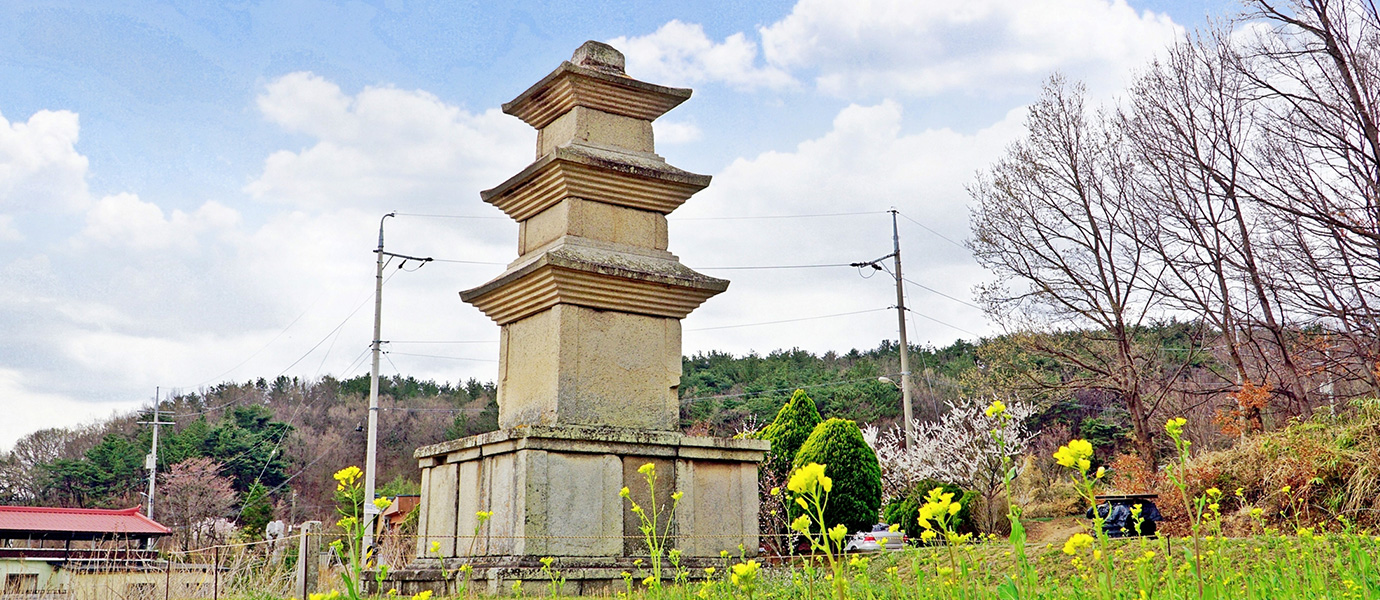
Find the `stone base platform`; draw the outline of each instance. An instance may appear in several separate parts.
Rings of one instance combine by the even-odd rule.
[[[565,558],[553,560],[552,571],[561,581],[555,583],[537,558],[504,557],[496,559],[480,558],[468,561],[473,569],[468,577],[458,569],[462,561],[447,561],[447,569],[443,572],[437,559],[419,559],[405,569],[391,570],[381,589],[374,590],[373,580],[365,576],[367,586],[376,594],[395,588],[401,598],[431,589],[436,595],[455,594],[462,588],[470,592],[494,596],[510,596],[514,584],[521,580],[524,596],[531,597],[549,595],[553,584],[558,586],[558,596],[613,596],[627,589],[628,581],[623,574],[628,574],[634,590],[644,589],[641,581],[651,573],[646,559],[639,565],[632,559]],[[720,570],[720,577],[726,564],[724,560],[701,558],[682,562],[688,581],[698,581],[707,577],[703,568],[713,566]],[[663,578],[669,582],[676,573],[667,563],[663,568]]]
[[[605,427],[555,427],[523,426],[423,447],[415,451],[422,473],[416,558],[406,569],[390,572],[386,585],[408,594],[428,588],[443,592],[442,564],[453,578],[463,564],[471,565],[475,588],[500,593],[518,579],[529,591],[544,587],[550,578],[541,571],[540,559],[553,556],[555,568],[567,578],[564,594],[596,594],[623,589],[623,571],[646,577],[648,551],[630,502],[618,495],[624,486],[650,516],[653,505],[662,513],[657,529],[670,532],[666,547],[680,550],[683,564],[696,568],[720,563],[720,553],[755,555],[759,545],[757,468],[770,444],[764,441],[684,436],[678,433]],[[654,498],[638,468],[654,464],[657,480]],[[481,522],[476,512],[492,512],[491,518]]]

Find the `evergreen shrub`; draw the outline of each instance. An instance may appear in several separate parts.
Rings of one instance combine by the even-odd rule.
[[[844,525],[852,532],[870,529],[878,520],[882,497],[881,472],[875,452],[865,441],[857,424],[853,421],[834,418],[818,424],[795,455],[794,466],[798,468],[812,462],[825,465],[825,474],[833,480],[825,513],[826,526]],[[796,504],[790,504],[792,520],[800,510]]]
[[[919,482],[906,495],[894,499],[885,506],[882,513],[883,521],[889,524],[898,525],[911,540],[918,540],[923,531],[918,522],[918,510],[925,502],[924,498],[934,487],[942,487],[945,493],[953,493],[962,507],[955,517],[955,530],[959,532],[976,532],[971,515],[974,500],[979,496],[976,492],[963,489],[956,485],[931,479],[926,479]]]
[[[757,437],[771,442],[771,449],[764,468],[771,470],[778,480],[784,477],[792,467],[797,452],[822,420],[815,403],[803,390],[797,389],[789,400],[781,407],[772,423],[763,428]]]

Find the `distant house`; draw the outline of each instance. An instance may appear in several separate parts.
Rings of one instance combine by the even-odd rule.
[[[137,507],[119,510],[10,506],[0,506],[0,598],[68,597],[72,598],[149,597],[165,583],[167,563],[157,560],[156,552],[147,549],[150,540],[171,534],[168,528],[142,515]]]
[[[377,522],[377,530],[376,535],[381,537],[390,533],[397,533],[410,513],[418,507],[420,499],[420,495],[400,495],[393,498],[391,504],[383,510]]]

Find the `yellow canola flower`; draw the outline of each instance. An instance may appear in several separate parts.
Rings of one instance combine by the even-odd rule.
[[[842,541],[847,535],[847,528],[844,524],[839,524],[829,530],[828,535],[830,539],[837,543]]]
[[[1181,437],[1184,428],[1187,422],[1185,418],[1181,417],[1178,417],[1167,420],[1165,427],[1166,432],[1173,438],[1177,438]]]
[[[433,594],[432,590],[425,590],[412,596],[410,600],[429,600]]]
[[[619,496],[623,498],[630,498],[630,489],[625,486],[619,491]]]
[[[1063,548],[1064,553],[1070,555],[1076,555],[1082,549],[1092,545],[1094,540],[1089,534],[1079,533],[1070,537],[1066,542]]]
[[[1006,412],[1007,408],[1004,403],[999,400],[994,400],[990,406],[984,411],[986,416],[990,418],[1004,414]]]
[[[649,462],[642,465],[638,470],[639,473],[645,476],[650,476],[655,474],[655,467],[654,463]]]
[[[671,497],[673,501],[680,501],[683,497],[683,492],[681,491],[676,491],[678,492],[673,493]]]
[[[754,582],[760,566],[755,560],[750,560],[746,562],[733,565],[732,569],[731,580],[735,586],[744,587],[752,585]]]
[[[333,477],[338,483],[338,489],[342,489],[347,486],[351,485],[363,475],[362,471],[357,466],[350,466],[336,472]]]
[[[1085,473],[1090,467],[1089,461],[1093,453],[1093,446],[1086,440],[1076,439],[1070,441],[1067,445],[1060,447],[1053,456],[1059,465],[1069,468],[1076,468]]]
[[[816,484],[824,486],[827,493],[833,482],[825,476],[826,466],[816,463],[810,463],[798,469],[791,475],[787,486],[790,491],[799,494],[813,490]]]
[[[493,511],[477,511],[476,516],[481,523],[490,519],[493,515]]]
[[[373,500],[374,505],[381,510],[387,509],[393,502],[389,498],[385,497],[380,497]]]
[[[439,552],[440,548],[440,541],[432,541],[430,545],[430,550],[433,554]]]
[[[802,514],[791,523],[791,529],[801,533],[808,533],[810,526],[810,518]]]

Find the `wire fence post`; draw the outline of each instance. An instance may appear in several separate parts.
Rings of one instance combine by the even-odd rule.
[[[219,563],[220,547],[218,545],[214,547],[213,560],[213,564],[212,568],[213,572],[213,600],[219,600]]]
[[[165,587],[164,600],[170,600],[171,575],[172,559],[173,556],[170,550],[166,558],[165,581]]]
[[[306,599],[316,589],[319,573],[320,537],[321,521],[308,521],[301,524],[299,531],[299,544],[297,561],[295,566],[296,578],[294,590],[296,598]]]

